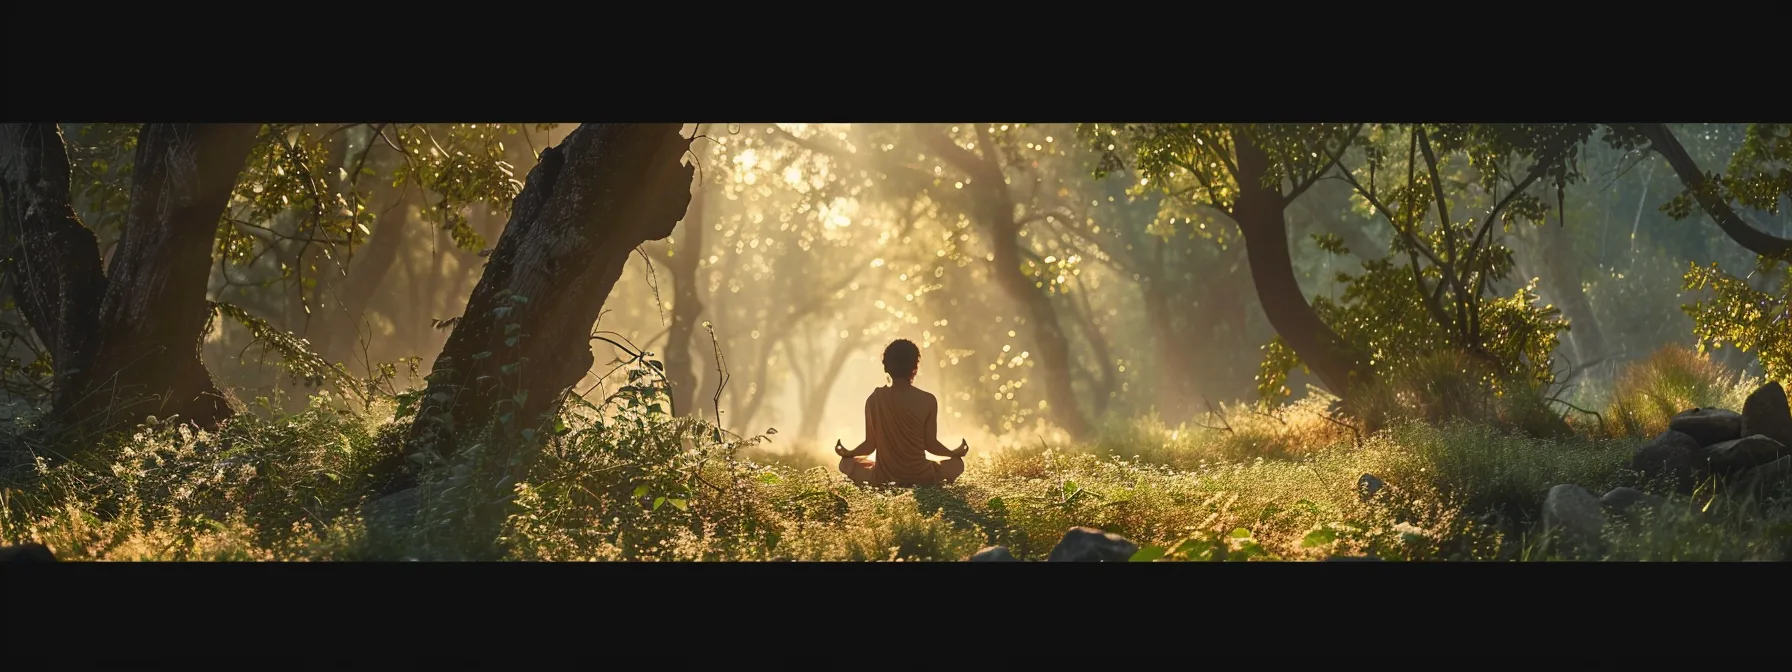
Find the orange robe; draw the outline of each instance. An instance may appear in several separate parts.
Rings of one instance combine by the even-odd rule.
[[[931,393],[910,387],[878,387],[866,401],[866,441],[853,453],[850,477],[870,483],[885,483],[904,486],[936,483],[944,480],[940,464],[925,457],[930,452],[949,457],[948,449],[937,441],[938,401]],[[860,456],[875,452],[876,460],[870,460]]]

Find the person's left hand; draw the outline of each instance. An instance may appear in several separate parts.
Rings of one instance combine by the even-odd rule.
[[[836,445],[834,448],[834,452],[841,457],[849,457],[849,451],[844,446],[841,440],[837,439]]]
[[[968,445],[968,440],[964,439],[961,439],[961,444],[954,452],[953,457],[961,458],[967,455],[970,449]]]

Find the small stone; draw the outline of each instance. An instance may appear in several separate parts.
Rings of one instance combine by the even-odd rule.
[[[1658,506],[1666,501],[1665,498],[1628,487],[1620,487],[1612,490],[1600,498],[1600,504],[1608,510],[1617,513],[1624,513],[1638,507],[1651,507]]]
[[[1543,505],[1543,524],[1546,534],[1551,535],[1552,545],[1563,551],[1570,553],[1594,547],[1599,543],[1604,524],[1600,501],[1583,487],[1571,484],[1561,484],[1550,489]]]
[[[1379,491],[1386,485],[1384,481],[1369,473],[1362,474],[1357,483],[1357,490],[1359,495],[1363,501],[1368,501]]]
[[[1762,435],[1774,440],[1785,446],[1792,446],[1792,409],[1784,389],[1779,382],[1773,382],[1759,388],[1747,398],[1742,412],[1743,420],[1742,435]]]
[[[1736,439],[1742,436],[1743,416],[1733,411],[1711,408],[1695,408],[1683,412],[1673,417],[1670,421],[1669,430],[1688,434],[1702,446],[1708,446],[1721,442]]]
[[[1700,446],[1694,438],[1686,434],[1670,430],[1639,446],[1631,461],[1631,468],[1651,479],[1666,479],[1677,491],[1688,492],[1693,484],[1692,475],[1694,463],[1697,459]]]
[[[1760,434],[1707,446],[1703,451],[1702,457],[1712,473],[1723,475],[1733,475],[1748,469],[1769,463],[1787,453],[1785,445]]]
[[[1016,562],[1018,561],[1005,546],[990,546],[982,549],[970,557],[967,561],[974,562]]]
[[[1139,549],[1136,544],[1118,535],[1087,527],[1072,527],[1048,555],[1048,562],[1128,562]]]

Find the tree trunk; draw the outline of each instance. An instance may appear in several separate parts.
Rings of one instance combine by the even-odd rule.
[[[56,261],[40,266],[21,265],[26,277],[20,284],[41,320],[53,314],[58,325],[43,339],[63,349],[57,367],[62,384],[51,407],[58,421],[106,428],[139,422],[147,415],[178,415],[201,426],[214,427],[232,413],[199,357],[200,338],[211,316],[206,294],[213,240],[238,175],[256,141],[258,125],[148,124],[140,133],[135,160],[130,208],[107,275],[98,274],[98,246],[67,208],[67,152],[53,126],[8,129],[9,143],[24,153],[5,152],[19,160],[36,163],[39,185],[21,193],[38,195],[24,202],[42,205],[42,212],[29,212],[19,221],[27,226],[25,256]],[[46,289],[58,295],[54,301],[44,301]],[[59,192],[63,208],[53,205]]]
[[[1265,315],[1278,334],[1332,393],[1342,398],[1348,396],[1354,386],[1370,382],[1374,378],[1371,368],[1340,336],[1320,319],[1302,292],[1292,265],[1285,216],[1286,200],[1277,187],[1263,185],[1270,169],[1270,161],[1266,153],[1241,134],[1235,136],[1239,193],[1231,214],[1243,233],[1253,283]]]
[[[703,216],[703,195],[700,188],[692,198],[691,205],[681,228],[682,236],[677,242],[669,263],[675,294],[672,318],[665,353],[666,375],[671,386],[672,410],[675,415],[682,416],[698,413],[702,404],[697,401],[698,385],[691,345],[703,307],[700,301],[697,272],[701,259],[706,223]]]
[[[1092,392],[1091,399],[1093,414],[1098,419],[1105,414],[1118,389],[1116,365],[1107,341],[1096,322],[1093,309],[1089,301],[1086,288],[1078,287],[1076,301],[1070,309],[1091,349],[1096,367],[1090,380]]]
[[[845,364],[857,347],[860,341],[855,337],[847,340],[842,340],[830,357],[826,368],[817,379],[810,384],[803,405],[798,436],[801,441],[808,441],[815,438],[819,431],[819,424],[824,416],[831,392],[843,371]]]
[[[1583,288],[1574,253],[1573,242],[1563,225],[1546,225],[1537,230],[1540,247],[1537,251],[1543,263],[1547,284],[1545,288],[1554,296],[1570,323],[1572,341],[1579,359],[1577,366],[1590,366],[1607,355],[1606,341],[1589,300]]]
[[[16,306],[49,352],[55,375],[52,380],[52,405],[56,408],[71,407],[76,392],[69,378],[91,360],[99,335],[99,306],[107,288],[96,236],[77,217],[70,200],[70,166],[65,140],[56,124],[7,124],[0,127],[0,201],[4,206],[0,245]]]
[[[1078,406],[1072,383],[1072,362],[1069,344],[1051,299],[1022,268],[1023,257],[1018,239],[1023,225],[1016,221],[1014,204],[996,155],[995,143],[981,132],[979,146],[986,154],[979,156],[959,146],[943,133],[923,131],[923,137],[933,151],[973,178],[965,187],[972,200],[972,219],[981,225],[989,237],[994,256],[993,273],[998,284],[1010,298],[1025,307],[1032,336],[1038,350],[1049,416],[1073,437],[1086,437],[1093,428]]]
[[[544,151],[513,207],[510,221],[488,261],[463,313],[435,362],[418,413],[406,442],[406,452],[424,458],[454,456],[459,443],[493,427],[497,440],[526,450],[538,444],[544,420],[560,410],[566,392],[592,367],[591,329],[634,248],[647,241],[666,238],[686,212],[694,167],[680,164],[689,144],[676,124],[586,124],[581,124],[557,146]],[[388,493],[415,484],[418,469],[406,464]]]
[[[1792,255],[1792,240],[1778,237],[1756,228],[1744,221],[1714,189],[1696,163],[1665,124],[1640,124],[1636,127],[1650,142],[1651,147],[1664,157],[1699,205],[1732,240],[1754,253],[1765,257],[1785,259]]]
[[[1189,376],[1192,372],[1189,363],[1188,348],[1192,345],[1178,335],[1174,329],[1172,308],[1162,280],[1141,285],[1146,312],[1158,358],[1157,364],[1160,382],[1157,406],[1161,418],[1168,424],[1183,420],[1190,404]]]

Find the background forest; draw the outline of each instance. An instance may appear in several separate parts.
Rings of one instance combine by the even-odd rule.
[[[6,125],[0,133],[0,406],[0,543],[42,542],[64,559],[962,560],[989,544],[1042,560],[1071,526],[1094,526],[1137,542],[1137,560],[1314,559],[1358,554],[1388,559],[1787,560],[1792,516],[1783,493],[1792,420],[1776,381],[1792,381],[1792,124],[563,124]],[[834,470],[833,442],[862,438],[864,397],[886,381],[878,355],[896,337],[923,347],[918,386],[939,396],[941,441],[970,440],[972,466],[957,484],[906,490],[854,487]]]

